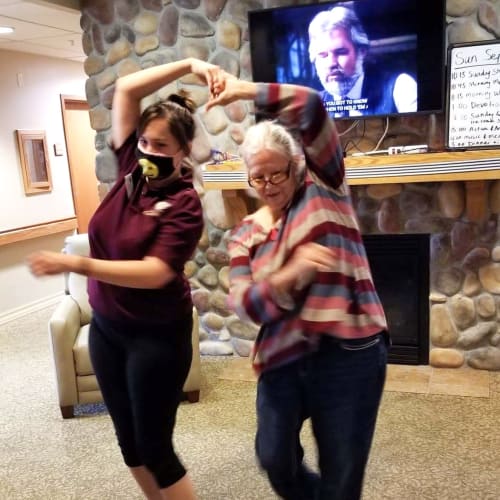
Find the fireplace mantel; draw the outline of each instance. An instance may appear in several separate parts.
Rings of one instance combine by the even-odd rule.
[[[389,155],[348,156],[345,160],[346,176],[350,185],[360,185],[429,182],[495,180],[500,178],[500,149],[485,150]],[[213,165],[208,164],[202,167],[203,184],[205,189],[229,190],[248,189],[247,174],[245,167],[241,161],[236,162],[232,161]]]
[[[500,149],[491,149],[487,150],[461,151],[391,155],[348,156],[345,160],[346,172],[349,185],[402,183],[458,181],[492,180],[500,179]]]

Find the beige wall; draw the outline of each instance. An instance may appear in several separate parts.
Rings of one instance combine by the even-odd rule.
[[[74,216],[74,211],[64,137],[60,100],[60,94],[85,96],[85,76],[82,63],[22,53],[0,50],[0,96],[1,101],[0,144],[0,232]],[[0,319],[13,314],[19,309],[42,303],[60,292],[62,288],[61,278],[34,279],[27,270],[24,261],[27,254],[37,248],[61,249],[65,234],[53,236],[4,246],[0,246]],[[46,132],[53,185],[52,192],[30,196],[25,196],[15,133],[16,129],[40,129]],[[63,144],[64,156],[54,156],[53,143]]]

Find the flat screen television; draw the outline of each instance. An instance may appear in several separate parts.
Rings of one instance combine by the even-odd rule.
[[[335,1],[248,11],[248,18],[253,80],[257,82],[269,82],[290,83],[312,87],[321,93],[328,112],[334,119],[405,115],[417,113],[438,113],[443,111],[445,71],[445,0],[356,0],[349,2]],[[356,40],[349,48],[350,35],[338,41],[338,25],[334,23],[326,28],[332,16],[341,17],[338,7],[352,8],[361,26],[356,32]],[[309,25],[317,15],[336,8],[336,13],[321,14],[312,26],[310,40]],[[332,26],[337,28],[337,32],[332,32]]]

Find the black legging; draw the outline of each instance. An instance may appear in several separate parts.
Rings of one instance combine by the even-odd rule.
[[[160,488],[168,487],[183,477],[187,473],[173,449],[172,434],[183,385],[189,371],[192,357],[192,313],[168,324],[156,325],[133,325],[112,321],[95,314],[90,325],[89,350],[94,370],[106,405],[113,422],[124,460],[129,467],[146,466],[154,476]]]

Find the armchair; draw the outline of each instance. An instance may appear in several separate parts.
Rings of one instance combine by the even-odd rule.
[[[49,335],[55,370],[59,404],[63,418],[73,418],[74,405],[101,402],[102,396],[91,364],[88,347],[89,325],[92,313],[88,300],[87,289],[87,277],[70,272],[66,277],[66,294],[53,313],[48,324]],[[199,348],[199,329],[197,312],[193,307],[193,327],[192,334],[193,356],[191,367],[183,388],[184,395],[189,402],[193,403],[199,401],[199,396],[201,373],[201,366]],[[84,255],[89,255],[88,234],[79,234],[66,237],[64,251],[69,254]]]

